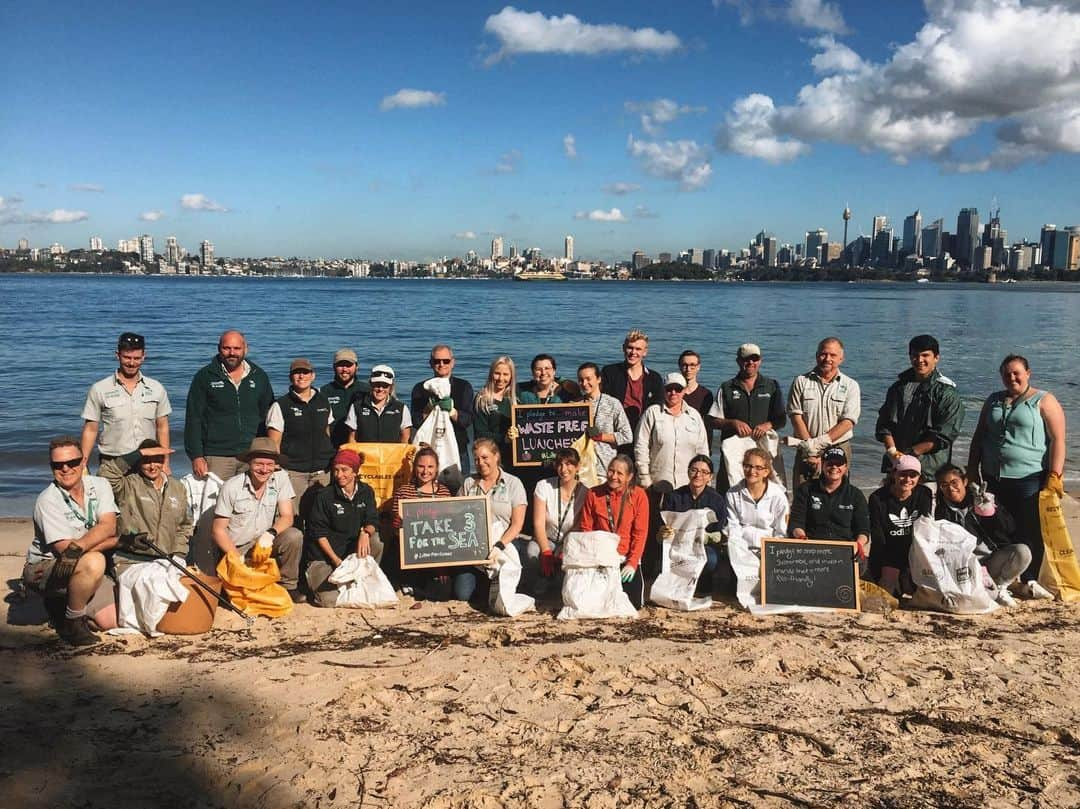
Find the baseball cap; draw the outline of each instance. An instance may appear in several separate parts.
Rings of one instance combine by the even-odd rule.
[[[680,372],[671,372],[666,375],[664,383],[665,388],[669,386],[676,385],[684,389],[687,385],[685,377]]]
[[[356,353],[352,349],[346,348],[342,348],[334,353],[333,363],[336,365],[340,362],[349,362],[353,364],[358,364],[358,358]]]
[[[836,446],[831,446],[822,453],[822,461],[823,465],[831,463],[847,464],[847,456],[844,450],[840,447]]]
[[[893,464],[893,472],[903,472],[907,471],[916,472],[921,474],[921,465],[917,457],[911,454],[903,454],[896,459]]]
[[[290,365],[290,374],[297,370],[314,371],[311,361],[306,358],[294,358]]]
[[[761,349],[757,344],[751,343],[745,343],[740,345],[737,351],[737,358],[741,359],[753,356],[761,357]]]
[[[383,382],[390,384],[394,384],[395,374],[393,368],[385,364],[381,364],[373,367],[370,373],[369,379],[370,383]]]

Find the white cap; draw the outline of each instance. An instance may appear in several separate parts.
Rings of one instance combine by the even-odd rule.
[[[737,358],[741,359],[750,356],[756,356],[760,357],[762,353],[759,346],[753,343],[747,343],[740,345],[737,351]]]
[[[665,388],[672,385],[677,385],[684,388],[688,385],[685,378],[680,372],[671,372],[666,375],[664,383]]]
[[[369,382],[384,382],[393,385],[395,378],[395,373],[391,366],[384,364],[374,366],[371,370],[369,378]]]

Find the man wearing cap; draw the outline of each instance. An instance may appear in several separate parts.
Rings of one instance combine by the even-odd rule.
[[[89,390],[82,413],[84,423],[80,439],[80,447],[84,458],[89,459],[96,442],[99,446],[99,474],[104,474],[118,456],[132,452],[143,439],[154,438],[165,448],[170,447],[169,418],[171,407],[167,393],[161,383],[140,373],[145,357],[145,338],[141,335],[126,331],[119,337],[116,353],[118,367],[115,373],[95,383]]]
[[[280,462],[287,472],[295,497],[293,502],[294,510],[301,519],[300,526],[306,514],[308,504],[304,497],[310,486],[324,487],[329,483],[328,465],[334,451],[329,436],[333,415],[328,399],[313,386],[316,375],[312,364],[307,358],[296,358],[291,362],[289,372],[290,386],[288,392],[271,405],[266,416],[267,435],[275,442],[282,455]]]
[[[639,483],[646,488],[662,482],[676,488],[689,484],[687,469],[692,458],[700,454],[708,455],[709,451],[704,424],[696,410],[686,406],[683,400],[685,379],[680,372],[671,372],[664,379],[664,402],[647,408],[639,424],[634,447]]]
[[[61,638],[75,646],[96,644],[99,640],[87,623],[92,619],[101,630],[116,626],[113,581],[105,575],[106,553],[117,544],[117,511],[112,491],[107,481],[99,476],[84,476],[85,457],[80,450],[79,441],[72,436],[63,436],[50,441],[49,456],[53,481],[37,498],[33,514],[34,535],[23,570],[23,580],[28,587],[43,594],[53,624]]]
[[[865,570],[870,548],[870,520],[867,500],[861,491],[848,480],[848,457],[841,447],[830,447],[821,454],[821,475],[804,483],[797,488],[793,497],[788,526],[789,536],[801,539],[843,540],[857,542],[860,567]]]
[[[121,541],[113,557],[119,573],[127,565],[160,558],[146,545],[124,539],[142,533],[168,555],[186,557],[194,527],[186,489],[181,481],[166,474],[165,464],[169,451],[153,439],[145,439],[136,450],[118,457],[115,465],[102,470],[112,489],[119,512],[118,531]]]
[[[243,466],[236,457],[246,450],[253,438],[265,432],[264,418],[275,398],[269,378],[261,368],[246,360],[248,348],[244,334],[231,329],[220,336],[217,356],[195,374],[188,392],[184,436],[185,450],[190,459],[195,477],[201,479],[212,473],[223,481],[237,474]]]
[[[423,382],[417,383],[411,391],[411,411],[422,421],[436,405],[448,413],[453,424],[460,457],[461,472],[466,475],[471,471],[470,457],[467,450],[469,438],[468,430],[473,422],[475,394],[472,385],[467,381],[459,377],[453,376],[455,357],[450,346],[443,344],[437,344],[430,350],[429,363],[435,377],[449,379],[451,387],[451,395],[445,399],[433,400],[423,386]]]
[[[818,343],[815,368],[794,378],[788,397],[787,413],[790,418],[797,448],[793,472],[793,481],[796,488],[803,482],[821,474],[821,454],[828,446],[838,446],[844,450],[850,464],[851,456],[850,444],[854,428],[861,414],[861,392],[857,381],[839,371],[844,359],[844,346],[837,337],[827,337]]]
[[[715,402],[709,414],[711,426],[721,431],[721,441],[733,436],[749,437],[760,441],[770,430],[780,430],[786,423],[784,402],[779,384],[774,380],[760,374],[762,355],[759,346],[753,343],[744,343],[737,349],[736,360],[739,370],[735,377],[720,384]],[[722,492],[727,490],[729,477],[723,455],[721,455],[721,471],[717,478],[717,489]],[[774,464],[781,460],[776,458]]]
[[[353,401],[345,422],[349,431],[348,442],[385,443],[408,443],[411,434],[412,422],[409,407],[395,397],[395,374],[392,366],[381,364],[373,367],[369,379],[370,392],[358,395]]]
[[[963,425],[964,405],[954,382],[937,369],[940,358],[939,343],[932,335],[924,334],[910,339],[908,349],[911,367],[903,372],[887,391],[885,402],[879,410],[874,436],[886,447],[881,470],[887,472],[900,455],[911,454],[920,460],[922,482],[934,490],[936,469],[951,461],[952,447]]]
[[[336,604],[337,587],[327,582],[330,575],[346,556],[353,553],[362,558],[371,555],[378,561],[382,553],[382,545],[376,532],[378,517],[373,489],[358,478],[363,456],[352,450],[340,449],[330,463],[334,483],[316,493],[306,525],[304,554],[305,566],[305,579],[317,605],[330,607]]]
[[[249,449],[238,457],[239,461],[248,465],[247,471],[231,477],[222,485],[214,511],[212,534],[215,543],[224,555],[237,554],[244,557],[259,542],[272,545],[272,555],[278,562],[282,583],[296,604],[307,600],[297,589],[303,534],[294,526],[293,491],[287,472],[277,468],[281,455],[274,441],[266,436],[252,439]]]
[[[626,334],[623,344],[624,362],[605,365],[601,373],[601,389],[622,404],[632,430],[636,436],[639,423],[648,407],[664,403],[664,383],[658,372],[646,368],[644,361],[648,353],[649,337],[644,332],[634,329]],[[634,446],[629,443],[618,446],[618,452],[634,455]]]
[[[348,441],[348,428],[345,424],[345,419],[349,412],[352,402],[358,395],[369,391],[368,384],[357,377],[359,368],[357,353],[349,348],[341,348],[333,356],[334,379],[319,390],[328,400],[332,408],[334,421],[331,427],[331,442],[335,448]]]

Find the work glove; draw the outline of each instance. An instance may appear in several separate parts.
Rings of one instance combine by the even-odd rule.
[[[118,539],[119,547],[127,552],[142,553],[148,553],[150,548],[146,541],[148,538],[148,533],[142,532],[140,533],[122,534]]]
[[[268,531],[261,534],[257,540],[255,546],[250,553],[252,563],[257,565],[262,563],[271,557],[274,535]]]
[[[658,531],[657,538],[663,541],[665,541],[673,539],[675,535],[675,531],[672,527],[664,525],[660,527]]]
[[[53,572],[53,576],[67,580],[72,575],[79,560],[84,553],[83,549],[75,543],[71,541],[61,554],[58,562],[54,565]]]
[[[498,545],[494,545],[489,552],[486,562],[487,565],[494,565],[499,562],[504,549]]]
[[[591,439],[595,441],[599,440],[603,434],[602,430],[598,426],[594,425],[588,428],[586,432],[587,436]]]
[[[621,569],[620,574],[621,582],[626,583],[632,581],[636,573],[636,570],[628,564],[624,564]]]
[[[1060,497],[1064,496],[1064,490],[1062,477],[1053,472],[1048,475],[1046,486],[1046,489],[1056,493]]]
[[[446,397],[438,400],[437,404],[439,408],[448,413],[452,411],[454,407],[453,401],[451,397]]]
[[[720,531],[713,532],[705,532],[704,539],[705,544],[723,544],[724,540],[724,534]]]
[[[824,435],[809,439],[803,442],[802,448],[807,455],[814,457],[818,456],[827,448],[832,444],[831,440],[827,435]]]
[[[508,429],[506,435],[508,441],[514,441],[518,438],[520,434],[518,428],[512,425]]]
[[[539,561],[541,573],[544,577],[551,577],[556,574],[557,566],[557,560],[552,550],[548,549],[541,552]]]

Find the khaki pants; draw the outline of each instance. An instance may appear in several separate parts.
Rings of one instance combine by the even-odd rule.
[[[288,528],[274,538],[271,556],[277,561],[281,576],[281,584],[288,590],[296,590],[298,582],[300,561],[303,543],[303,535],[297,528]],[[245,558],[254,546],[253,542],[242,547],[238,546],[238,550]]]
[[[214,474],[224,482],[238,474],[247,470],[248,465],[232,456],[213,456],[207,455],[205,459],[207,463],[209,472]]]
[[[805,462],[807,457],[801,450],[797,450],[793,464],[792,475],[792,484],[789,491],[794,492],[799,486],[808,481],[820,476],[820,463],[817,467],[816,471],[812,474],[807,474],[806,471],[810,466]],[[849,470],[851,464],[852,454],[850,441],[834,445],[843,449],[847,458]]]
[[[295,495],[292,501],[294,510],[294,525],[301,530],[303,530],[315,496],[320,489],[330,485],[330,475],[329,471],[309,472],[301,472],[286,470]]]

